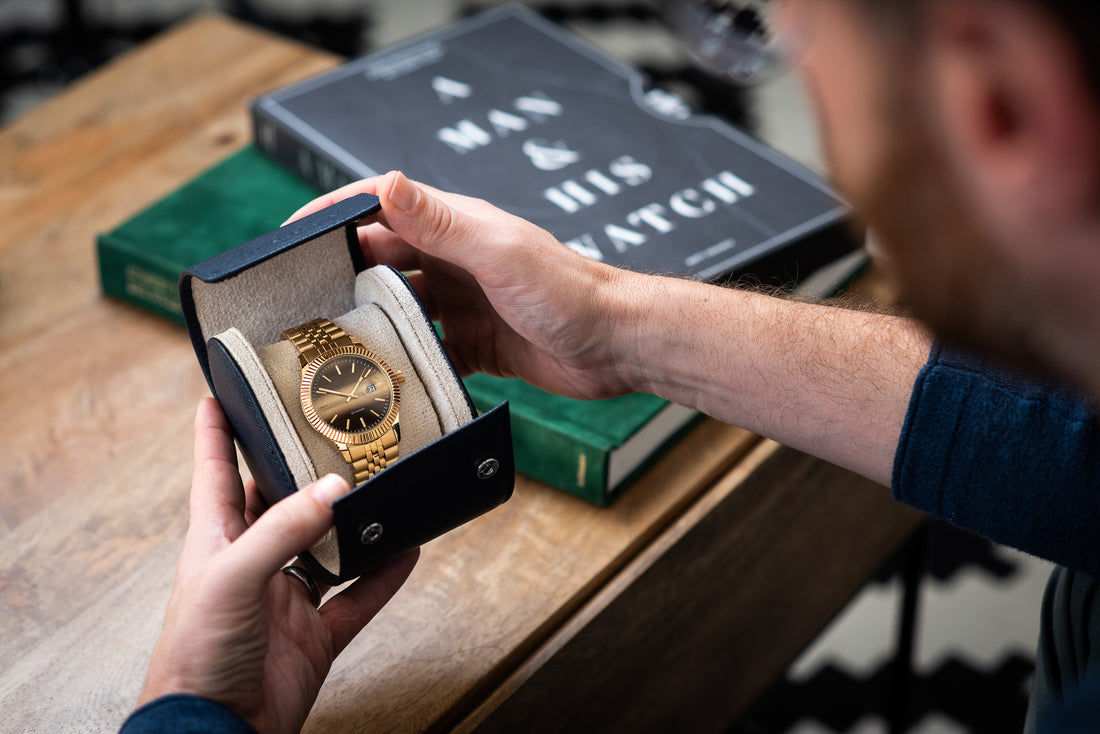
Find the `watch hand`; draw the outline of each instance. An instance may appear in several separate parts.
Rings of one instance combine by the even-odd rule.
[[[354,398],[355,393],[358,389],[366,375],[365,374],[360,377],[355,386],[347,397],[346,402],[350,402],[350,399]]]
[[[318,392],[344,397],[349,400],[355,395],[346,393],[339,392],[325,388],[317,388]]]

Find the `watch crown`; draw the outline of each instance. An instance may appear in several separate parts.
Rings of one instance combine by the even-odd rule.
[[[405,383],[405,376],[403,372],[398,371],[394,373],[394,383],[397,385],[401,385]]]

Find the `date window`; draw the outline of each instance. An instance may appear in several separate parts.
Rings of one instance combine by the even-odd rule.
[[[375,392],[377,388],[376,384],[372,383],[366,387],[365,391],[367,394]]]

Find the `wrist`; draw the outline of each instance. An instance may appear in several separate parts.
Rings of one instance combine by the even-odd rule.
[[[606,276],[601,282],[597,295],[598,311],[607,322],[606,363],[613,371],[612,379],[618,382],[623,393],[636,392],[654,392],[654,383],[652,377],[655,357],[653,347],[653,324],[661,319],[655,310],[662,301],[661,291],[666,287],[662,278],[608,266]]]
[[[142,689],[137,700],[137,707],[170,695],[197,695],[184,686],[176,684],[169,680],[167,676],[163,676],[151,669],[148,673]]]

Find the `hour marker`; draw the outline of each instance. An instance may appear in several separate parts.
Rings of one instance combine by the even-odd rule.
[[[376,411],[372,409],[370,411],[373,415],[377,417],[381,417],[381,415]]]
[[[373,371],[373,367],[368,366],[367,371],[364,376],[369,376],[372,371]]]
[[[332,381],[331,379],[326,376],[328,375],[321,374],[322,378],[326,380],[327,382],[332,383]]]
[[[362,417],[360,417],[360,420],[362,427],[366,427],[365,419]]]
[[[350,430],[350,417],[346,422],[345,430]]]
[[[373,399],[375,400],[373,401],[380,402],[386,402],[386,398],[384,397],[377,397]]]
[[[333,424],[334,426],[335,421],[338,417],[338,414],[334,414],[332,418],[330,420],[330,424]]]
[[[354,374],[355,370],[355,364],[353,361],[351,364],[351,373]]]
[[[342,375],[342,373],[340,369],[338,364],[334,364],[334,367],[338,375]]]

